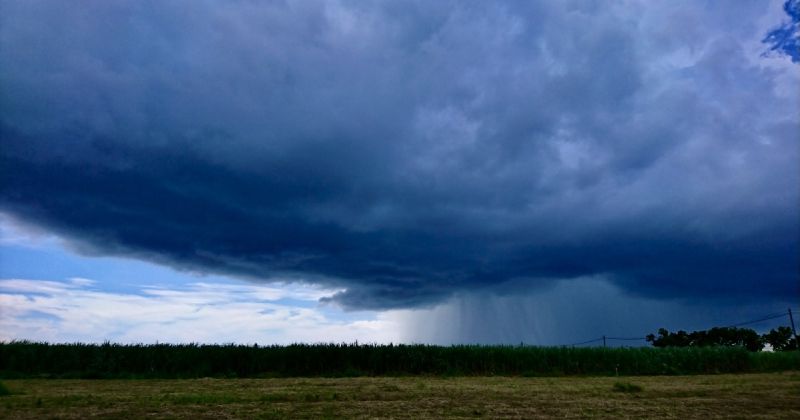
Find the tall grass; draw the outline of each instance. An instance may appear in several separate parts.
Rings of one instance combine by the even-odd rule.
[[[0,397],[3,396],[7,396],[12,394],[12,393],[6,386],[6,385],[1,382],[0,383]]]
[[[0,378],[33,377],[92,378],[150,377],[154,378],[306,376],[455,375],[659,375],[800,370],[800,352],[752,353],[742,348],[726,347],[679,348],[590,348],[462,345],[449,347],[426,345],[299,344],[285,346],[204,345],[190,344],[185,345],[53,344],[16,341],[0,344]]]

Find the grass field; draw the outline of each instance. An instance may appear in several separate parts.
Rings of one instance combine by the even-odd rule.
[[[800,418],[800,371],[763,374],[672,376],[529,378],[521,377],[464,377],[450,378],[428,377],[232,379],[142,380],[51,380],[31,379],[2,381],[12,394],[0,397],[0,418],[81,418],[94,416],[120,418],[167,417],[222,418],[476,418],[510,418],[598,416],[602,417],[719,418]]]

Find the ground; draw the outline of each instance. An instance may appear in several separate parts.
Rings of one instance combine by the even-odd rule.
[[[0,418],[81,418],[94,416],[116,418],[168,417],[217,418],[471,418],[596,417],[723,418],[800,418],[800,371],[769,374],[632,377],[573,377],[551,378],[497,377],[468,377],[446,378],[426,377],[246,379],[140,380],[3,380],[12,394],[0,397]]]

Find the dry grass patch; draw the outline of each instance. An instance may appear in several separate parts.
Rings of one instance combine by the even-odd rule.
[[[420,377],[384,378],[213,379],[175,380],[10,380],[5,382],[12,394],[0,399],[0,418],[82,418],[86,417],[227,418],[515,418],[597,416],[601,417],[670,418],[698,417],[721,418],[800,418],[800,372],[770,374],[694,376],[555,378],[491,377],[428,378]],[[639,392],[615,392],[616,383],[639,386]]]

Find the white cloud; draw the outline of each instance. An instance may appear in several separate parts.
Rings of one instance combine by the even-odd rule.
[[[68,280],[73,284],[79,286],[90,286],[97,283],[93,280],[79,277],[73,277]]]
[[[107,340],[114,342],[195,342],[214,343],[227,342],[264,344],[302,342],[396,342],[401,340],[398,319],[391,313],[365,313],[361,320],[351,316],[335,317],[335,308],[317,306],[317,299],[332,292],[317,287],[292,285],[276,286],[236,285],[209,283],[192,283],[183,288],[143,288],[139,294],[92,290],[93,281],[86,279],[72,279],[66,282],[23,279],[2,279],[0,283],[0,340],[6,341],[23,339],[54,342],[97,342]],[[293,303],[286,303],[281,299],[291,299]]]

